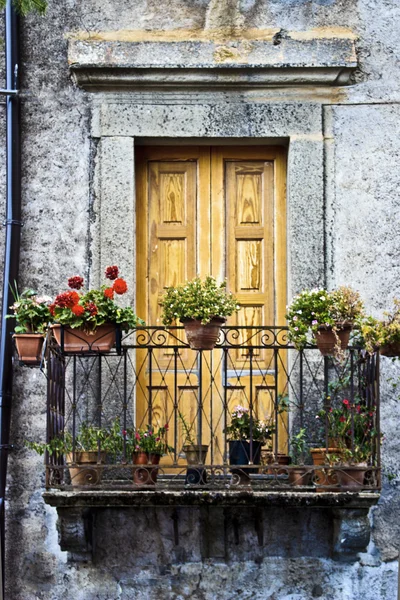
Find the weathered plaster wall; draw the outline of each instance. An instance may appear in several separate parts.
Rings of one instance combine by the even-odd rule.
[[[23,218],[20,287],[28,285],[54,295],[70,274],[80,273],[96,282],[105,263],[117,261],[129,268],[133,240],[122,247],[117,235],[121,221],[106,212],[120,201],[121,211],[133,193],[133,170],[127,174],[119,167],[130,164],[134,137],[289,137],[288,195],[289,199],[290,291],[323,281],[326,258],[328,284],[350,283],[361,290],[371,311],[378,315],[399,294],[399,239],[395,225],[398,214],[398,160],[400,144],[396,131],[400,96],[399,48],[400,6],[391,0],[206,0],[136,1],[69,0],[60,4],[51,1],[46,18],[28,17],[23,23],[23,97]],[[130,575],[101,564],[70,564],[57,543],[55,510],[45,506],[41,498],[44,478],[42,461],[23,447],[23,440],[45,436],[45,378],[36,371],[16,369],[12,438],[17,449],[10,455],[7,513],[7,598],[14,600],[168,599],[263,598],[307,600],[311,598],[392,600],[395,596],[399,533],[398,477],[385,483],[381,503],[372,511],[373,539],[369,551],[353,564],[340,564],[329,559],[265,558],[259,562],[212,560],[138,569]],[[355,85],[341,89],[274,89],[228,95],[210,89],[199,94],[136,93],[93,98],[69,82],[66,34],[84,32],[100,36],[105,31],[133,30],[144,39],[151,35],[178,41],[182,36],[226,41],[252,37],[254,29],[297,33],[299,40],[338,35],[345,28],[355,33],[359,68],[354,77]],[[396,424],[400,411],[392,385],[383,385],[382,427],[386,435],[382,456],[388,472],[396,474],[400,454]],[[323,255],[324,233],[320,217],[326,207],[327,255]],[[101,248],[102,228],[108,222],[113,224],[112,235],[106,229],[108,246]],[[384,376],[398,376],[394,366],[383,364]],[[113,164],[113,144],[120,162]],[[119,174],[115,180],[110,177],[108,167]],[[0,176],[1,192],[4,188],[4,169]],[[118,536],[114,547],[120,551]],[[154,546],[155,555],[163,545]]]

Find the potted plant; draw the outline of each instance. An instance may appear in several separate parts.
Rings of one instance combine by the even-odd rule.
[[[217,342],[221,326],[226,322],[226,318],[239,309],[236,298],[230,293],[226,293],[226,282],[218,283],[215,278],[208,276],[203,281],[198,277],[191,281],[176,287],[169,287],[161,302],[163,308],[162,321],[165,326],[169,326],[178,319],[184,325],[189,345],[192,349],[213,349]]]
[[[15,318],[16,324],[13,337],[16,347],[19,359],[24,364],[30,366],[38,366],[40,363],[45,334],[47,330],[51,317],[49,309],[50,298],[37,296],[36,292],[31,289],[26,289],[19,295],[16,283],[12,291],[14,298],[14,304],[9,308],[13,311],[13,315],[7,315],[7,318]]]
[[[207,480],[206,470],[201,466],[205,463],[208,450],[208,445],[202,444],[198,444],[194,438],[192,432],[192,426],[189,426],[183,414],[179,411],[179,417],[181,421],[185,435],[183,450],[185,453],[187,462],[189,466],[187,470],[185,481],[186,484],[205,484]]]
[[[360,324],[361,334],[366,350],[372,354],[378,348],[381,355],[389,357],[400,357],[400,299],[395,298],[392,311],[384,312],[385,320],[379,320],[372,317],[368,317],[361,320]]]
[[[304,464],[304,456],[307,449],[306,436],[306,428],[300,428],[297,434],[291,436],[290,440],[291,450],[291,457],[292,465],[288,473],[288,477],[289,483],[293,486],[304,486],[309,485],[311,477],[311,469]]]
[[[158,467],[153,465],[159,465],[161,456],[175,449],[168,445],[166,439],[169,426],[166,424],[156,430],[152,425],[147,425],[146,430],[126,431],[126,436],[127,446],[133,451],[133,464],[141,466],[133,468],[133,477],[134,483],[141,486],[146,485],[154,486],[157,480],[158,471]]]
[[[106,352],[112,348],[115,342],[115,332],[117,326],[126,331],[144,323],[141,319],[138,318],[131,307],[120,307],[114,300],[115,296],[126,294],[128,288],[125,280],[119,277],[119,270],[117,266],[106,267],[105,276],[113,283],[109,285],[103,285],[100,289],[84,292],[80,291],[84,284],[83,277],[75,276],[68,279],[69,290],[58,295],[50,306],[50,311],[56,324],[51,326],[57,342],[67,352],[83,352],[87,351]]]
[[[324,289],[306,290],[296,296],[288,308],[287,318],[289,329],[289,338],[298,350],[304,348],[308,341],[308,336],[311,332],[318,347],[323,355],[340,355],[341,351],[348,347],[350,332],[355,322],[363,313],[363,305],[359,293],[348,287],[344,286],[330,292]]]
[[[260,420],[251,416],[248,408],[239,405],[234,408],[231,414],[231,421],[229,426],[224,429],[229,442],[229,459],[230,465],[239,465],[244,466],[249,464],[254,465],[261,465],[261,448],[272,436],[274,432],[274,428],[272,424]],[[240,484],[244,484],[248,483],[250,474],[258,473],[258,467],[252,467],[243,469],[232,469],[231,471]]]
[[[103,468],[107,454],[115,457],[120,453],[123,439],[120,432],[119,419],[116,419],[110,428],[105,428],[89,425],[86,421],[82,423],[74,441],[72,434],[68,431],[61,432],[47,443],[26,442],[26,446],[42,455],[47,451],[57,459],[64,456],[69,469],[72,486],[95,485],[101,483]]]

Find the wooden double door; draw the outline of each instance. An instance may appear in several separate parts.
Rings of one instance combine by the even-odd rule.
[[[199,276],[213,275],[219,280],[226,278],[228,289],[236,295],[241,310],[228,320],[228,325],[247,326],[240,334],[244,346],[229,352],[229,367],[225,365],[224,381],[215,365],[222,364],[221,351],[214,350],[207,359],[207,368],[197,368],[198,356],[191,350],[179,350],[179,364],[173,365],[171,348],[156,350],[151,370],[142,368],[142,379],[136,402],[138,425],[149,420],[149,393],[151,397],[152,423],[169,421],[170,425],[170,439],[178,446],[175,459],[179,454],[185,437],[181,420],[176,418],[177,411],[182,414],[196,437],[201,421],[202,443],[212,444],[214,463],[223,460],[223,430],[226,425],[226,415],[237,403],[248,407],[250,396],[256,416],[263,418],[272,412],[275,374],[271,372],[271,351],[257,349],[253,357],[257,362],[258,380],[253,369],[252,390],[249,389],[249,354],[245,343],[260,326],[284,323],[286,300],[286,204],[285,200],[286,154],[281,147],[178,146],[174,147],[138,147],[136,155],[137,191],[137,312],[150,326],[161,325],[161,299],[165,289]],[[203,398],[199,400],[199,390],[202,390]],[[228,386],[228,394],[222,390]],[[139,351],[138,360],[143,360]]]

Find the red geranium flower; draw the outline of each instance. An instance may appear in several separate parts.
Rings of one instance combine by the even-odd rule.
[[[84,284],[84,280],[82,277],[78,276],[73,276],[75,277],[70,277],[68,280],[68,285],[71,289],[75,289],[78,290],[82,288]]]
[[[127,284],[125,280],[121,278],[114,280],[113,288],[116,293],[120,295],[125,294],[128,288]]]
[[[54,305],[60,308],[70,308],[79,302],[80,297],[78,293],[74,291],[72,292],[68,291],[58,295],[54,301]]]
[[[90,302],[86,304],[86,310],[89,312],[90,316],[93,316],[97,315],[98,311],[98,309],[96,305],[92,302]]]
[[[345,399],[343,401],[343,405],[345,405],[347,407],[350,405],[349,400]]]
[[[340,422],[346,422],[346,418],[343,416],[342,415],[339,419]]]
[[[71,309],[72,313],[79,317],[83,315],[85,311],[84,307],[78,304],[75,304]]]
[[[114,291],[112,287],[108,288],[107,287],[104,291],[104,295],[106,298],[113,299],[114,297]]]
[[[117,279],[119,272],[118,266],[114,266],[108,266],[105,270],[105,277],[108,279],[113,280]]]
[[[49,305],[49,311],[50,313],[54,318],[55,314],[55,305],[56,307],[55,303],[53,303]]]

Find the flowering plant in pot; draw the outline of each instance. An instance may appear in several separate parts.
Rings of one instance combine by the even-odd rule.
[[[289,338],[298,350],[304,348],[309,340],[310,332],[323,355],[340,355],[341,351],[348,346],[350,332],[356,320],[360,318],[363,313],[363,303],[358,292],[348,287],[343,286],[330,292],[324,289],[305,290],[293,298],[286,316],[289,328]]]
[[[400,357],[400,299],[394,298],[392,311],[384,311],[384,320],[379,320],[372,317],[367,317],[360,320],[361,339],[367,351],[372,354],[378,348],[381,355],[392,357]]]
[[[30,366],[39,365],[45,335],[51,318],[49,307],[52,298],[43,296],[39,297],[34,290],[30,289],[25,290],[19,294],[16,282],[12,291],[14,298],[14,304],[9,308],[13,311],[13,315],[7,315],[7,318],[14,318],[16,322],[13,338],[15,342],[19,359],[23,363]]]
[[[83,422],[74,438],[70,431],[63,431],[46,443],[41,443],[26,441],[26,446],[43,456],[46,451],[57,459],[65,456],[69,471],[72,485],[97,484],[101,482],[103,468],[99,465],[104,464],[107,455],[115,458],[121,452],[122,440],[119,419],[117,419],[108,427],[99,427]]]
[[[99,289],[95,289],[84,292],[80,291],[84,284],[83,278],[79,276],[69,277],[68,282],[69,290],[59,294],[50,306],[50,311],[56,324],[52,326],[54,334],[59,345],[61,345],[62,337],[61,326],[64,326],[64,350],[71,352],[78,352],[87,350],[102,351],[107,351],[115,344],[115,330],[117,326],[126,331],[144,323],[135,313],[131,307],[121,307],[115,302],[115,298],[126,293],[128,288],[125,280],[119,276],[119,270],[117,266],[110,266],[105,269],[105,277],[113,283],[109,285],[104,285]]]
[[[134,482],[139,485],[155,485],[157,478],[158,468],[151,465],[158,465],[161,457],[165,454],[174,450],[167,442],[168,424],[156,429],[152,425],[147,425],[146,429],[131,430],[124,432],[128,451],[133,451],[133,461],[134,465],[141,465],[141,467],[134,468],[133,472]]]
[[[198,277],[191,281],[176,287],[169,287],[161,302],[163,308],[162,321],[165,326],[169,326],[178,319],[184,325],[189,345],[194,349],[212,349],[217,342],[220,328],[225,322],[227,317],[232,315],[239,307],[233,294],[226,291],[226,282],[218,283],[214,277],[208,276],[203,281]]]
[[[267,441],[271,439],[275,429],[272,423],[262,421],[250,415],[250,410],[238,404],[231,413],[231,421],[229,426],[224,429],[229,442],[229,459],[231,465],[245,465],[250,464],[259,465],[261,462],[261,448]],[[234,474],[238,475],[241,483],[245,482],[248,478],[249,474],[258,472],[258,468],[252,468],[244,470],[232,470]]]
[[[335,440],[335,445],[328,449],[325,460],[330,464],[341,468],[335,473],[340,484],[350,488],[362,486],[365,474],[372,457],[373,447],[378,436],[378,432],[375,425],[375,407],[369,407],[361,402],[351,403],[348,399],[344,399],[338,407],[331,407],[320,411],[316,417],[326,419],[328,423],[328,435],[331,440]]]

